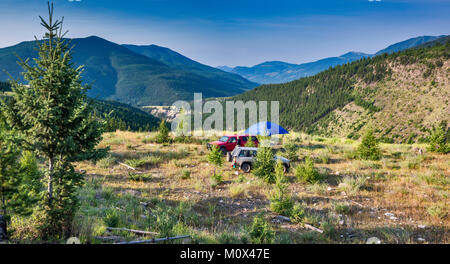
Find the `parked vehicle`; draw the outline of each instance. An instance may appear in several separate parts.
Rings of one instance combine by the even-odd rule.
[[[237,147],[231,152],[232,160],[232,167],[240,169],[246,173],[250,172],[256,159],[258,148],[252,147]],[[283,164],[284,170],[284,172],[288,172],[290,167],[290,160],[280,156],[275,156],[276,161],[280,160]]]
[[[249,140],[251,140],[254,142],[255,146],[258,146],[258,140],[256,136],[244,135],[226,135],[224,136],[223,136],[218,140],[207,144],[207,148],[209,149],[213,146],[219,147],[222,152],[224,155],[234,150],[236,146],[240,146],[242,147],[246,145]]]

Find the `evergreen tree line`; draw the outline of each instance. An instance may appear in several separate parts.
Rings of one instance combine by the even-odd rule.
[[[89,99],[89,102],[92,106],[94,110],[94,115],[99,118],[105,120],[105,131],[112,132],[117,130],[126,131],[153,131],[158,127],[160,120],[152,115],[144,111],[134,107],[119,102],[99,100]]]
[[[93,112],[95,117],[103,120],[106,122],[105,129],[106,132],[112,132],[117,130],[126,131],[152,131],[156,129],[160,121],[159,119],[148,113],[137,108],[122,103],[89,98],[88,103],[92,106]],[[8,82],[0,82],[0,92],[11,91],[11,84]],[[8,100],[7,96],[4,100]]]

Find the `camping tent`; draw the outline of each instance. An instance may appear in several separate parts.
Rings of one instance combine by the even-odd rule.
[[[264,122],[260,122],[255,124],[251,126],[246,130],[245,130],[244,134],[257,135],[270,136],[280,134],[289,134],[289,132],[285,129],[277,124],[270,122],[266,121]]]

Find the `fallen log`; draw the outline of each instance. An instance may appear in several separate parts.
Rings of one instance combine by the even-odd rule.
[[[160,233],[148,231],[137,230],[125,228],[119,228],[107,227],[106,229],[109,231],[115,231],[113,230],[120,231],[125,231],[134,233],[138,234],[147,235],[157,235]]]
[[[352,200],[350,200],[350,201],[359,206],[363,208],[365,207],[365,206],[359,203]]]
[[[320,233],[323,233],[323,230],[320,229],[308,224],[304,224],[305,227],[310,229],[314,231],[316,231]]]
[[[121,162],[117,162],[118,164],[123,166],[134,171],[136,171],[136,168],[134,168],[126,164]]]
[[[114,243],[117,244],[139,244],[150,243],[154,243],[164,241],[179,239],[185,238],[189,238],[191,236],[187,235],[185,235],[181,236],[169,237],[163,238],[159,238],[147,240],[134,241],[124,242]]]

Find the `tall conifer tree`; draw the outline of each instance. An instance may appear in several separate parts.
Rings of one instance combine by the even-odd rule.
[[[47,160],[47,170],[45,174],[47,182],[47,197],[45,203],[49,219],[46,222],[48,231],[53,234],[58,234],[69,229],[77,205],[76,190],[82,183],[83,175],[75,172],[72,162],[99,158],[104,151],[94,149],[100,141],[104,124],[93,117],[91,107],[87,104],[86,93],[89,87],[82,84],[81,75],[83,71],[83,66],[76,67],[72,62],[72,54],[70,44],[64,37],[67,31],[63,33],[63,20],[53,20],[53,4],[48,4],[49,16],[48,21],[40,17],[41,25],[47,30],[42,40],[37,41],[38,56],[32,63],[28,60],[20,60],[19,64],[24,68],[23,76],[29,85],[22,84],[17,81],[12,82],[13,95],[4,109],[10,127],[20,134],[24,140],[25,146]]]

